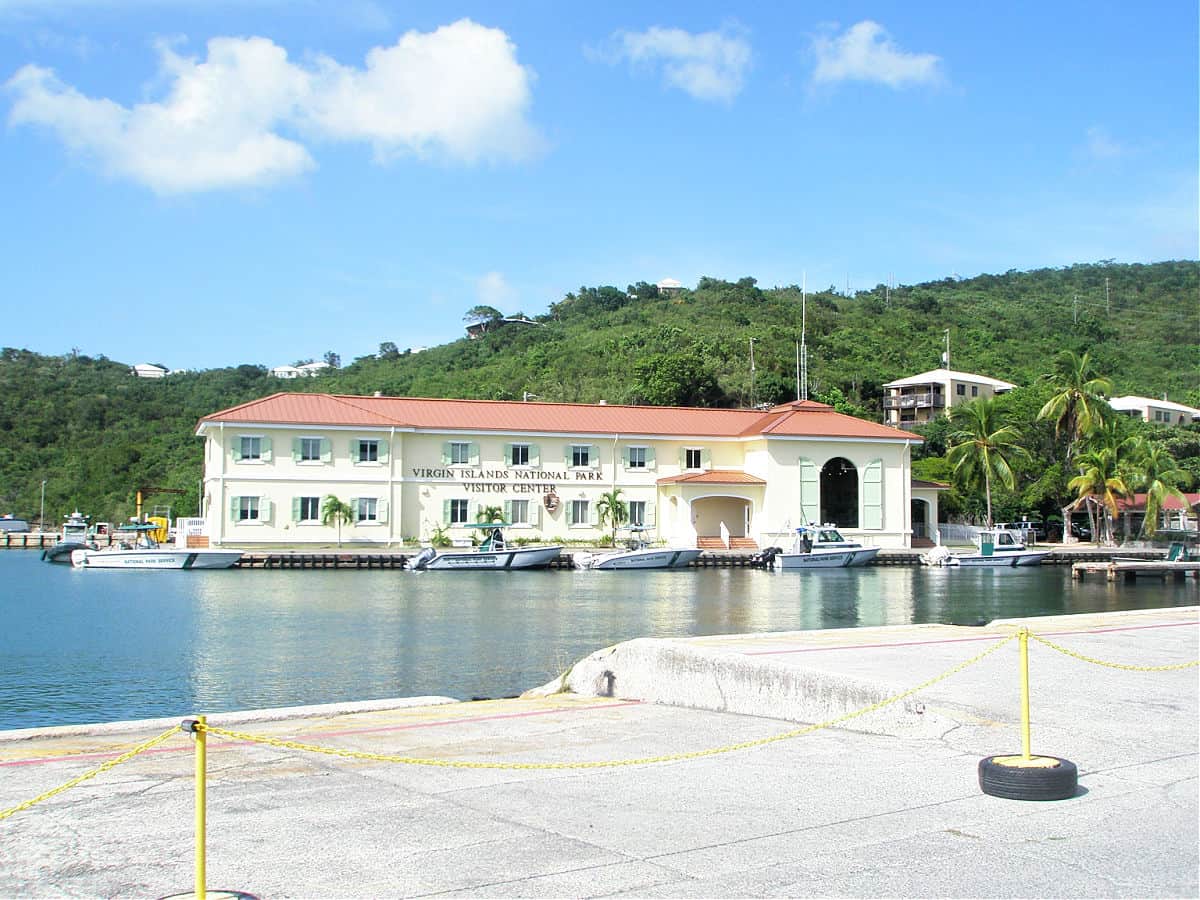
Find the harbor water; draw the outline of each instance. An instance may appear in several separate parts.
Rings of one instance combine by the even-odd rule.
[[[394,570],[280,571],[100,571],[44,564],[36,551],[5,551],[0,559],[0,730],[422,695],[444,695],[458,698],[511,696],[548,681],[576,660],[598,649],[631,638],[727,634],[917,623],[972,624],[998,618],[1196,605],[1198,581],[1072,582],[1068,566],[996,570],[887,567],[778,572],[738,569],[603,572],[579,571],[414,573]]]

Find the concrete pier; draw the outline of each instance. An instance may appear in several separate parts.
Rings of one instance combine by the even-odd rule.
[[[1044,804],[998,799],[979,792],[975,767],[982,756],[1020,751],[1016,642],[903,701],[834,728],[729,753],[600,768],[456,769],[343,758],[209,737],[207,887],[270,896],[717,896],[1194,897],[1198,892],[1198,669],[1152,672],[1101,667],[1078,656],[1143,667],[1183,663],[1200,655],[1200,610],[1193,608],[1022,620],[1076,657],[1031,642],[1033,752],[1071,758],[1080,768],[1080,793],[1072,799]],[[633,642],[595,653],[535,697],[451,704],[440,698],[209,717],[210,725],[329,747],[442,761],[576,763],[669,757],[772,737],[923,683],[996,645],[1017,623],[981,627],[915,626]],[[193,753],[190,739],[177,735],[147,753],[0,823],[0,896],[159,896],[192,889]],[[0,733],[0,810],[7,809],[114,757],[171,724],[157,722]]]

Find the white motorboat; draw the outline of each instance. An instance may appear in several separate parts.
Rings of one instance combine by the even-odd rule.
[[[842,536],[835,526],[829,524],[820,527],[808,526],[797,528],[793,546],[790,551],[779,553],[774,556],[777,566],[781,569],[860,567],[868,564],[878,555],[880,547],[864,547],[861,543],[848,540]]]
[[[620,569],[667,569],[688,567],[703,551],[695,548],[658,548],[652,547],[642,539],[639,529],[632,529],[632,537],[627,541],[626,549],[596,554],[583,553],[573,554],[574,565],[581,569],[613,570]]]
[[[243,555],[243,551],[231,550],[173,547],[159,545],[152,534],[159,529],[159,525],[134,525],[118,529],[118,535],[132,537],[101,549],[78,548],[72,551],[70,557],[72,565],[78,568],[127,569],[226,569],[235,565]]]
[[[947,566],[1001,568],[1039,566],[1052,551],[1028,550],[1022,533],[1003,529],[985,529],[978,534],[979,552],[960,554],[951,553],[942,548],[936,548],[924,557],[923,561],[930,565]]]
[[[59,541],[52,547],[42,552],[42,560],[49,562],[71,563],[71,552],[77,549],[98,549],[98,545],[90,540],[88,518],[76,510],[65,519]]]
[[[471,526],[484,529],[485,537],[479,546],[470,550],[454,551],[440,551],[430,547],[423,549],[411,562],[412,571],[437,570],[506,570],[546,568],[561,554],[562,546],[534,547],[530,548],[510,547],[503,535],[502,529],[507,523],[490,523]]]

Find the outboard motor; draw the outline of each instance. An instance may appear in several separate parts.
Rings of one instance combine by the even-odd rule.
[[[411,567],[413,571],[418,571],[424,569],[427,564],[437,555],[437,551],[431,547],[426,547],[415,557],[411,560]]]

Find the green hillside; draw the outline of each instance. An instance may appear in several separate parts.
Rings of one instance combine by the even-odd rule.
[[[798,286],[762,289],[749,277],[735,283],[703,278],[697,288],[664,298],[649,284],[579,289],[525,323],[489,323],[482,337],[406,354],[383,342],[379,353],[312,379],[280,381],[256,365],[177,374],[161,380],[134,379],[122,363],[80,356],[51,357],[6,347],[0,354],[0,511],[37,519],[44,479],[47,523],[56,523],[75,506],[98,518],[119,518],[133,513],[133,493],[139,486],[187,490],[188,495],[151,498],[150,502],[171,502],[176,514],[195,514],[202,446],[192,433],[198,417],[279,390],[521,400],[527,394],[551,401],[737,406],[785,401],[796,396],[796,344],[800,337],[801,295]],[[810,395],[878,420],[885,381],[939,367],[947,328],[950,332],[952,368],[1004,379],[1038,392],[1035,383],[1058,351],[1090,352],[1098,370],[1112,379],[1116,394],[1133,393],[1200,405],[1200,266],[1192,260],[1143,265],[1095,264],[875,289],[844,297],[831,289],[807,295]],[[1200,455],[1179,444],[1172,451],[1180,460]],[[756,363],[752,384],[750,365],[751,339]]]

